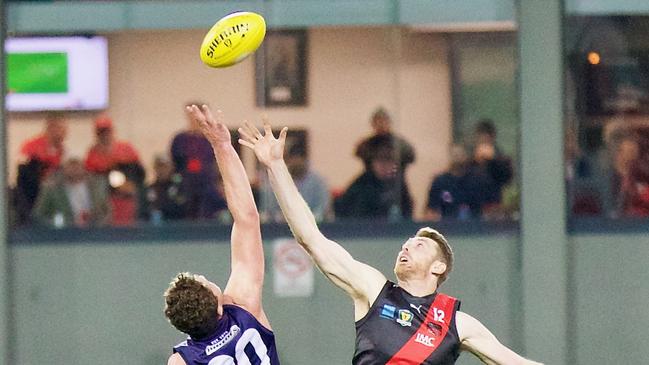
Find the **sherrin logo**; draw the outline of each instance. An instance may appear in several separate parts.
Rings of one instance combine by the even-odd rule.
[[[236,34],[241,33],[241,38],[245,37],[245,34],[249,31],[250,27],[248,23],[240,23],[232,26],[226,29],[219,34],[210,42],[207,52],[207,56],[214,57],[215,51],[218,46],[222,44],[229,48],[232,46],[232,40],[230,37]]]

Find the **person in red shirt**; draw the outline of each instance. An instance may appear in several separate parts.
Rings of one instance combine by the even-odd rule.
[[[86,169],[92,173],[103,174],[107,174],[119,164],[139,163],[139,158],[138,154],[134,148],[129,142],[116,140],[114,136],[114,132],[112,120],[108,116],[102,115],[95,120],[95,131],[97,139],[96,143],[92,146],[88,152],[85,163]]]
[[[145,173],[136,150],[129,142],[116,140],[112,120],[106,115],[99,115],[95,121],[96,142],[89,150],[85,162],[85,166],[88,171],[95,174],[105,175],[108,179],[111,188],[110,199],[113,213],[112,224],[122,226],[133,225],[138,218],[145,216],[144,191],[144,181]]]
[[[14,207],[16,214],[16,223],[20,225],[29,223],[32,209],[39,193],[41,183],[59,167],[65,151],[64,144],[68,129],[66,118],[61,114],[50,114],[46,117],[44,132],[24,142],[21,147],[18,167],[14,201]]]
[[[41,174],[39,176],[41,181],[60,166],[64,151],[64,142],[67,135],[68,128],[66,119],[60,114],[49,114],[46,119],[45,129],[43,133],[24,142],[20,149],[21,159],[25,162],[36,160],[40,162],[42,166]]]

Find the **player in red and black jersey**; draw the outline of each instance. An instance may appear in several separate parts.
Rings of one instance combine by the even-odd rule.
[[[353,365],[386,364],[396,365],[425,364],[454,364],[461,350],[469,351],[488,364],[539,364],[522,357],[500,343],[491,332],[476,319],[458,310],[460,302],[437,291],[438,286],[446,279],[453,265],[453,252],[442,234],[430,228],[423,228],[404,243],[395,263],[396,283],[388,281],[382,273],[370,266],[355,260],[342,246],[328,239],[321,233],[309,208],[298,192],[285,163],[283,157],[287,128],[282,129],[278,139],[273,136],[271,126],[265,122],[263,135],[254,125],[247,123],[238,131],[242,137],[239,142],[253,150],[261,163],[266,167],[275,195],[296,239],[312,257],[319,268],[331,281],[350,295],[354,303],[356,327],[356,348]]]

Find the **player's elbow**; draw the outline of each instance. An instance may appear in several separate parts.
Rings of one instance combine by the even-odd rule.
[[[324,238],[321,232],[315,227],[306,227],[303,229],[294,229],[293,231],[296,241],[308,251],[310,251],[313,246],[317,244],[318,241]]]
[[[235,215],[233,215],[233,219],[239,224],[254,225],[258,226],[260,222],[260,216],[257,210],[253,206],[252,208],[244,209],[239,212]]]

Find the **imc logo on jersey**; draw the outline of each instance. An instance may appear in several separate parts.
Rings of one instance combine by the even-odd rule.
[[[434,347],[434,337],[431,337],[425,334],[418,332],[416,335],[415,342],[422,344],[428,347]]]
[[[400,309],[398,312],[398,316],[396,321],[401,325],[404,326],[411,326],[413,317],[413,313],[406,309]]]
[[[384,304],[382,308],[380,313],[380,317],[388,319],[394,319],[396,310],[396,307],[393,306],[388,304]]]

